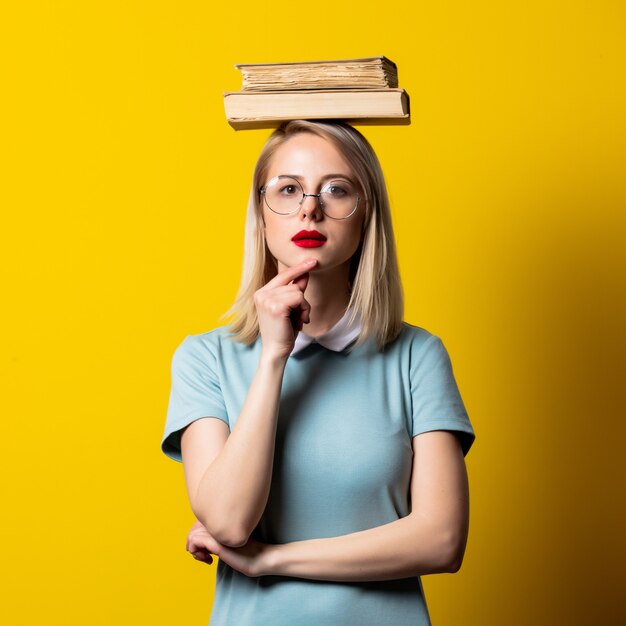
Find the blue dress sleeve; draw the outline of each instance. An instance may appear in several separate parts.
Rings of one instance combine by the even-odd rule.
[[[176,350],[173,356],[171,366],[171,388],[164,433],[162,438],[161,449],[169,457],[182,463],[181,446],[181,436],[184,428],[197,419],[208,417],[221,419],[228,425],[228,417],[216,371],[215,357],[205,343],[201,341],[199,336],[190,335],[186,337]]]
[[[465,456],[476,438],[457,385],[448,353],[443,343],[439,337],[432,335],[425,342],[412,347],[410,372],[412,407],[412,436],[435,430],[445,430],[454,431],[460,441],[464,456]]]

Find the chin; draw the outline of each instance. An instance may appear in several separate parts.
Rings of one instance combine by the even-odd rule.
[[[318,254],[316,248],[302,248],[301,250],[297,250],[288,254],[281,255],[280,258],[274,255],[272,255],[277,265],[279,272],[289,267],[292,267],[301,263],[306,259],[310,258],[314,258],[318,260],[318,265],[314,268],[317,269],[322,265],[323,261],[322,259],[323,255]]]

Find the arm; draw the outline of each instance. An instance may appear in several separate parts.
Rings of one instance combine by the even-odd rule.
[[[469,522],[469,499],[467,475],[462,451],[456,436],[448,431],[433,431],[416,436],[413,440],[414,459],[411,483],[412,511],[408,516],[378,527],[337,537],[308,540],[273,546],[251,542],[243,548],[233,550],[208,540],[205,544],[211,552],[248,576],[281,575],[312,579],[338,581],[360,581],[387,580],[443,572],[457,572],[461,565],[467,538]]]
[[[181,444],[185,476],[191,507],[198,520],[222,543],[232,546],[239,546],[245,544],[251,531],[258,522],[266,504],[271,480],[279,400],[285,363],[281,360],[262,356],[238,420],[230,436],[225,422],[213,419],[201,419],[190,424],[182,435]]]
[[[454,434],[446,431],[434,431],[419,435],[413,439],[414,460],[411,483],[411,494],[413,509],[408,516],[382,526],[338,537],[297,542],[278,546],[273,556],[275,572],[285,575],[325,580],[346,581],[386,580],[442,572],[457,572],[461,565],[468,533],[469,511],[468,483],[464,460],[459,444]]]
[[[308,303],[303,299],[311,264],[299,264],[280,273],[255,294],[255,302],[259,316],[259,324],[262,337],[262,352],[257,370],[253,378],[241,412],[231,433],[224,422],[214,419],[198,419],[186,428],[181,437],[181,448],[187,488],[192,511],[205,528],[222,544],[235,547],[244,545],[260,519],[267,502],[271,482],[278,412],[284,369],[295,339],[294,332],[302,328],[302,323],[309,320]],[[294,309],[299,309],[295,328],[292,322]]]

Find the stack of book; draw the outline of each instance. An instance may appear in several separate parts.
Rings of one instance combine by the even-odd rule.
[[[261,128],[274,128],[287,119],[338,119],[360,124],[410,124],[409,98],[405,90],[398,87],[397,67],[393,62],[383,56],[369,58],[295,63],[241,64],[234,66],[242,72],[243,83],[240,91],[223,93],[227,120],[234,129]]]

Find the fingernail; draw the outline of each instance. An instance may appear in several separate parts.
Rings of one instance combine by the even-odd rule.
[[[318,261],[315,259],[311,259],[307,261],[306,262],[307,265],[312,265],[316,263]]]

